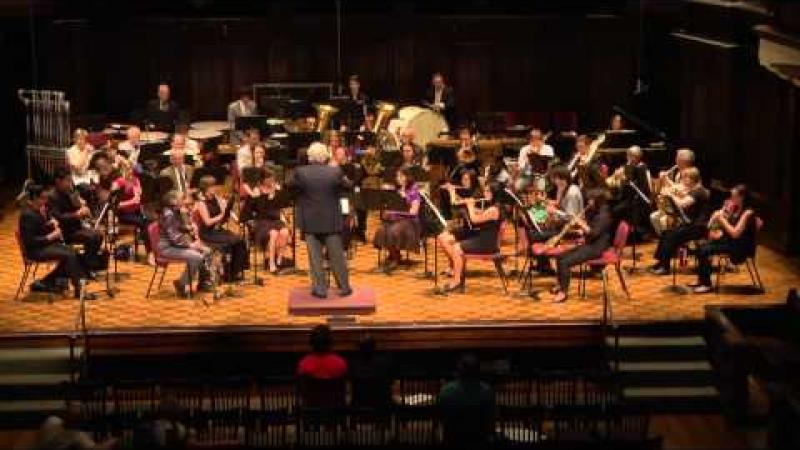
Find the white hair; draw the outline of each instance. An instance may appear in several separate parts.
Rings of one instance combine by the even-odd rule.
[[[312,163],[325,164],[330,158],[330,152],[327,146],[320,142],[312,142],[308,148],[307,153],[308,161]]]
[[[634,145],[628,148],[627,152],[628,154],[635,157],[640,158],[643,156],[643,152],[641,148],[637,145]]]
[[[677,156],[678,158],[686,160],[687,162],[694,163],[695,159],[695,155],[693,151],[690,149],[686,148],[682,148],[677,151]]]

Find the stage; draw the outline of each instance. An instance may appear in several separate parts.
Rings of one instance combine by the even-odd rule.
[[[316,323],[331,321],[334,327],[350,332],[354,339],[367,332],[395,343],[398,348],[412,348],[485,345],[505,346],[587,342],[597,338],[602,317],[602,284],[599,278],[588,280],[588,296],[582,300],[577,294],[577,276],[573,280],[571,296],[565,304],[551,304],[547,292],[554,282],[554,277],[535,278],[534,288],[541,291],[538,299],[519,293],[519,284],[514,276],[510,284],[510,295],[506,296],[490,262],[469,263],[466,294],[433,295],[433,279],[421,278],[423,254],[411,254],[412,266],[396,270],[391,276],[374,272],[377,251],[370,245],[358,244],[350,266],[353,286],[374,288],[377,300],[374,314],[347,316],[291,316],[288,310],[289,290],[309,283],[304,269],[308,266],[303,242],[296,249],[301,273],[276,277],[260,270],[265,286],[253,286],[250,272],[244,286],[236,286],[236,295],[215,301],[210,294],[201,294],[192,299],[177,299],[170,283],[182,268],[172,264],[161,290],[145,299],[145,293],[153,269],[142,263],[119,261],[119,281],[115,283],[116,294],[112,299],[98,291],[98,299],[86,303],[86,321],[89,332],[96,337],[123,337],[145,350],[149,346],[167,345],[164,339],[171,335],[177,342],[190,336],[201,336],[191,341],[193,349],[212,341],[219,344],[221,336],[260,336],[249,341],[260,348],[303,348],[307,329]],[[782,302],[788,288],[800,285],[800,267],[797,262],[763,246],[759,248],[758,265],[768,292],[760,295],[742,288],[751,283],[744,265],[738,272],[725,274],[722,292],[703,295],[670,293],[671,276],[658,277],[642,271],[627,277],[632,299],[626,299],[612,270],[609,275],[614,320],[621,323],[648,323],[698,321],[703,318],[705,304],[741,304]],[[0,333],[7,338],[4,342],[27,339],[44,343],[74,333],[80,303],[70,297],[56,297],[51,304],[44,294],[30,294],[26,289],[18,302],[13,299],[24,266],[13,236],[18,214],[9,210],[0,224],[0,250],[5,257],[0,270]],[[643,268],[650,264],[654,243],[637,247],[642,256],[637,264]],[[522,266],[523,259],[508,258],[505,264],[506,271]],[[688,269],[678,276],[678,284],[687,284],[695,279]],[[101,291],[103,283],[91,283],[88,290]],[[510,254],[514,235],[508,234],[506,249]],[[440,271],[444,266],[444,256],[439,255]],[[631,265],[629,251],[623,266]],[[39,277],[47,268],[39,267]]]

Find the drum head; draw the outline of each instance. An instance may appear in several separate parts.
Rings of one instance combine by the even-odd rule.
[[[426,147],[428,143],[439,137],[440,133],[448,131],[447,123],[442,115],[429,109],[413,106],[402,108],[398,114],[401,120],[405,122],[405,125],[414,129],[416,134],[415,142],[424,148]]]
[[[208,130],[212,131],[221,132],[226,131],[230,129],[230,123],[226,121],[200,121],[191,123],[191,129],[196,130]]]

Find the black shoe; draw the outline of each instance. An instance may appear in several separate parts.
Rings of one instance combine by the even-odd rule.
[[[211,292],[215,289],[214,288],[213,284],[209,281],[202,281],[198,283],[197,290],[200,292]]]
[[[351,295],[352,295],[353,291],[351,288],[346,288],[348,289],[340,289],[339,293],[339,297],[347,297]]]
[[[312,290],[311,295],[314,297],[321,299],[327,299],[327,293],[320,293],[316,291]]]
[[[174,282],[173,280],[173,285],[176,291],[176,295],[180,298],[187,298],[188,296],[188,291],[186,285],[182,284],[179,280],[175,280]]]
[[[51,285],[39,280],[37,280],[31,283],[30,288],[31,292],[54,292],[55,286]]]
[[[465,293],[465,282],[462,278],[462,281],[459,283],[453,286],[447,286],[444,288],[444,292],[448,293],[452,292],[455,293],[459,293],[461,294]]]

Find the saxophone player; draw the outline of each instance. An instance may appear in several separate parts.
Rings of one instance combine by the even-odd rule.
[[[171,190],[165,194],[163,199],[164,207],[160,217],[160,239],[158,244],[160,253],[170,259],[182,260],[186,262],[186,267],[179,278],[173,282],[177,295],[183,298],[188,297],[188,290],[190,281],[197,278],[199,272],[198,290],[211,290],[209,267],[211,263],[212,251],[199,239],[198,230],[190,218],[188,195],[176,190]]]
[[[671,193],[673,191],[681,189],[681,180],[684,175],[684,171],[689,168],[694,166],[695,156],[694,152],[686,147],[678,150],[676,154],[675,165],[668,170],[660,172],[658,178],[654,184],[653,191],[660,196]],[[670,228],[671,217],[661,207],[656,211],[650,215],[650,220],[653,228],[656,234],[660,235],[666,230]]]

